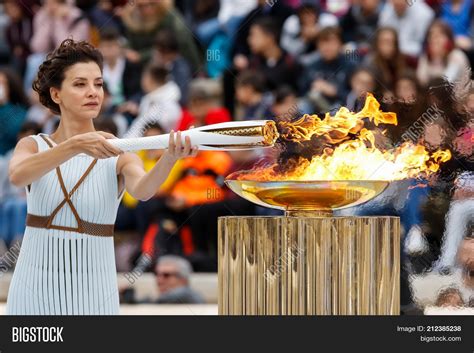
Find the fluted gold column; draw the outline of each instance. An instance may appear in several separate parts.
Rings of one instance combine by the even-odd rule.
[[[399,275],[400,241],[399,218],[393,217],[221,217],[218,222],[219,232],[218,246],[219,256],[219,314],[230,315],[306,315],[399,315]]]

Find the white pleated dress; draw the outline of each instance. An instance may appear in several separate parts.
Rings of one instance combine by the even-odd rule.
[[[57,229],[32,227],[27,225],[19,255],[8,293],[7,306],[7,314],[12,315],[115,315],[119,313],[119,302],[113,236],[92,235],[84,232]],[[77,214],[83,222],[108,225],[114,225],[119,204],[124,193],[118,194],[118,184],[116,172],[117,157],[97,160],[88,174],[74,192],[74,187],[95,160],[86,154],[79,154],[61,165],[60,171],[66,191],[62,189],[55,169],[34,182],[27,189],[27,206],[28,214],[39,216],[50,216],[63,203],[52,220],[53,226],[78,228]],[[36,141],[40,152],[49,148],[44,138],[39,135],[32,136]],[[64,202],[65,196],[72,192],[70,201]],[[46,137],[50,143],[55,144]]]

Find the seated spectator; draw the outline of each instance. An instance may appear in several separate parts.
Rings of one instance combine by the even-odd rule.
[[[4,9],[10,20],[10,22],[6,30],[6,37],[11,54],[11,61],[10,63],[22,76],[26,67],[26,60],[30,53],[30,42],[32,34],[32,15],[19,2],[12,0],[6,0],[4,3]]]
[[[462,79],[470,66],[468,59],[462,50],[455,48],[455,44],[453,34],[450,27],[444,22],[437,20],[430,27],[427,34],[427,44],[425,52],[421,55],[418,66],[417,73],[417,77],[422,85],[427,85],[430,80],[441,77],[446,78],[448,82],[453,83]]]
[[[375,93],[377,87],[377,83],[375,77],[373,73],[370,69],[364,67],[360,67],[353,72],[350,80],[351,90],[348,95],[345,106],[352,111],[359,111],[363,108],[367,94],[368,93]]]
[[[266,119],[280,119],[290,121],[301,116],[300,107],[296,93],[293,89],[289,86],[282,85],[276,89],[273,93],[274,99],[272,104],[270,108],[270,114]]]
[[[34,16],[33,30],[33,35],[31,39],[31,48],[34,53],[47,53],[58,47],[61,42],[66,38],[72,37],[75,41],[84,40],[88,40],[90,37],[89,27],[90,27],[89,21],[83,12],[68,1],[64,0],[46,0],[44,4]]]
[[[334,15],[326,13],[321,13],[320,9],[317,5],[310,3],[304,3],[297,8],[297,13],[289,17],[285,22],[282,29],[281,47],[292,55],[299,58],[300,62],[304,64],[304,60],[301,61],[301,55],[309,53],[314,49],[314,45],[318,32],[323,28],[330,26],[335,26],[338,24],[338,20]]]
[[[463,172],[456,180],[455,192],[446,217],[446,225],[443,240],[441,255],[436,267],[440,269],[453,267],[456,263],[456,255],[465,236],[470,237],[472,232],[471,228],[474,221],[474,173],[470,172]],[[468,264],[474,269],[474,251],[467,257],[463,257],[461,262]],[[472,245],[474,243],[471,238]]]
[[[190,262],[184,257],[173,255],[164,255],[158,259],[153,270],[156,276],[156,282],[158,289],[159,297],[155,300],[148,298],[141,300],[135,299],[135,289],[132,287],[126,287],[120,288],[120,302],[130,304],[201,304],[205,303],[204,298],[197,292],[190,287],[190,278],[193,271]],[[143,271],[142,267],[147,267],[150,260],[150,258],[145,255],[135,269],[139,274]]]
[[[474,239],[471,234],[461,240],[455,253],[450,255],[454,255],[453,267],[449,268],[449,271],[443,268],[442,274],[451,276],[451,287],[446,290],[446,294],[443,290],[438,298],[439,304],[446,306],[465,307],[474,307]]]
[[[149,228],[144,239],[150,244],[149,237],[154,238],[152,248],[145,251],[153,257],[157,257],[167,254],[174,254],[188,257],[196,270],[209,271],[216,271],[215,261],[216,238],[210,236],[216,233],[209,233],[208,229],[211,224],[214,229],[219,213],[211,212],[204,206],[215,204],[225,200],[227,196],[224,187],[224,179],[232,167],[232,160],[226,152],[216,151],[200,151],[195,158],[188,158],[181,160],[177,173],[178,177],[173,181],[164,197],[153,199],[154,210],[152,223],[156,225]],[[219,204],[221,212],[223,205]]]
[[[370,68],[374,73],[377,80],[380,84],[383,91],[387,93],[393,91],[393,85],[401,74],[405,71],[406,65],[406,57],[400,52],[397,32],[393,28],[387,27],[381,27],[376,31],[371,50],[368,55],[364,58],[364,65]]]
[[[110,0],[98,0],[96,5],[88,11],[88,16],[92,25],[100,31],[104,28],[112,28],[120,33],[123,31],[123,26],[120,18],[117,13],[117,9],[113,7],[116,1]]]
[[[385,4],[380,15],[379,26],[390,27],[394,28],[398,32],[399,38],[399,44],[401,52],[406,55],[415,58],[420,55],[427,30],[434,17],[434,11],[422,0],[410,3],[405,0],[388,0]]]
[[[197,127],[207,125],[230,121],[232,120],[230,114],[226,108],[222,107],[215,96],[210,90],[205,81],[198,81],[193,82],[190,87],[188,109],[184,110],[176,129],[181,131],[186,130],[193,126]]]
[[[188,88],[193,75],[192,74],[191,69],[188,63],[181,55],[179,51],[179,44],[173,31],[167,29],[161,29],[158,33],[155,40],[155,50],[154,61],[166,67],[169,71],[171,80],[177,84],[181,92],[181,97],[180,102],[182,106],[188,101]]]
[[[283,1],[278,1],[258,0],[257,7],[253,10],[243,19],[238,31],[234,36],[230,56],[230,61],[231,69],[224,71],[223,75],[224,97],[224,104],[232,113],[234,112],[235,98],[235,78],[241,70],[245,70],[249,68],[249,60],[251,56],[251,51],[248,39],[250,31],[254,24],[264,18],[270,18],[275,21],[278,28],[282,27],[285,20],[294,13],[293,8]]]
[[[166,255],[158,259],[155,270],[159,292],[159,297],[156,303],[161,304],[200,304],[205,302],[202,296],[190,287],[190,277],[192,273],[192,268],[189,261],[181,257],[172,255]]]
[[[0,159],[0,240],[1,244],[0,248],[11,247],[13,243],[21,240],[24,234],[27,210],[26,205],[26,197],[25,188],[19,188],[10,183],[8,175],[8,165],[13,154],[13,149]],[[26,122],[21,128],[17,136],[17,140],[31,135],[35,135],[41,132],[39,125],[31,122]]]
[[[38,93],[31,88],[29,98],[31,105],[28,109],[26,115],[26,121],[34,122],[40,125],[43,133],[50,134],[54,131],[53,127],[59,120],[59,116],[55,114],[50,110],[40,103]]]
[[[169,72],[164,66],[153,64],[146,67],[142,75],[141,85],[145,95],[141,100],[137,117],[133,122],[129,130],[126,134],[127,137],[136,136],[142,136],[146,128],[146,125],[155,122],[159,123],[166,133],[174,128],[178,122],[182,114],[179,102],[181,95],[178,86],[172,81],[168,81]]]
[[[202,41],[206,47],[216,35],[220,32],[227,34],[230,37],[236,33],[242,20],[249,12],[255,8],[257,4],[257,0],[220,0],[220,5],[217,17],[210,19],[200,24],[196,28],[196,34],[201,42]]]
[[[392,101],[388,102],[386,100],[385,110],[397,113],[397,125],[385,125],[384,128],[386,132],[385,134],[391,141],[395,145],[405,142],[410,141],[414,143],[420,143],[423,136],[422,124],[415,122],[423,116],[423,119],[429,119],[436,120],[438,112],[435,105],[430,106],[427,102],[427,94],[426,90],[422,88],[418,81],[414,72],[410,71],[406,71],[405,73],[401,74],[395,82],[394,89],[394,96]]]
[[[233,45],[233,65],[239,70],[245,69],[248,65],[248,60],[247,58],[250,54],[250,50],[248,42],[249,31],[253,24],[262,18],[270,17],[276,21],[279,27],[281,27],[287,18],[293,14],[293,9],[282,1],[278,1],[258,0],[255,8],[247,14],[247,15],[242,21],[236,34],[235,32],[234,37],[235,39]],[[240,63],[244,63],[243,67]]]
[[[173,30],[178,41],[179,51],[189,63],[193,72],[198,70],[201,61],[192,35],[190,31],[186,26],[184,20],[178,12],[173,10],[173,6],[170,1],[135,0],[134,6],[125,6],[121,14],[121,18],[123,22],[125,30],[125,36],[128,40],[130,48],[125,53],[128,60],[137,63],[145,64],[151,59],[153,52],[153,45],[157,34],[160,30],[165,28]]]
[[[114,106],[119,105],[129,99],[133,95],[140,90],[140,68],[135,64],[129,61],[124,55],[123,40],[117,30],[111,27],[106,27],[100,34],[100,43],[98,47],[102,54],[104,59],[103,66],[103,78],[108,88],[111,98],[111,104]]]
[[[282,84],[287,84],[295,88],[297,87],[297,78],[301,70],[299,65],[293,57],[280,48],[279,44],[280,40],[280,29],[277,22],[271,18],[262,18],[253,24],[251,28],[248,40],[252,54],[248,68],[261,72],[265,77],[268,88],[271,90]]]
[[[415,74],[408,71],[407,72],[399,76],[395,83],[394,89],[395,97],[399,102],[410,103],[414,103],[422,99],[421,94],[421,89],[419,81],[417,79]]]
[[[317,61],[307,68],[302,78],[302,88],[301,92],[304,94],[308,92],[308,97],[316,110],[316,113],[329,111],[345,101],[349,90],[349,78],[354,68],[354,62],[351,60],[347,60],[342,51],[342,38],[340,29],[337,27],[329,27],[320,31],[317,40],[317,47],[321,57]]]
[[[201,24],[209,20],[216,18],[219,12],[220,5],[220,1],[218,0],[190,1],[192,0],[175,0],[175,5],[184,18],[188,27],[194,32],[196,32],[196,28]]]
[[[266,90],[265,83],[265,78],[259,72],[249,71],[245,71],[240,74],[237,79],[236,92],[236,99],[241,106],[243,111],[240,120],[260,120],[265,119],[268,115],[268,110],[271,103],[271,95],[265,94]]]
[[[472,46],[471,32],[470,31],[472,23],[473,9],[474,11],[472,0],[450,0],[442,2],[441,7],[440,19],[447,23],[451,28],[454,34],[456,46],[466,50],[470,49]]]
[[[340,19],[340,24],[343,34],[344,43],[353,43],[362,55],[367,52],[372,41],[371,39],[376,31],[378,26],[379,15],[381,10],[381,0],[362,0],[359,2],[353,2],[347,13]]]
[[[90,26],[89,21],[84,13],[70,2],[66,0],[46,0],[43,5],[34,16],[33,21],[33,36],[31,37],[30,48],[33,54],[28,57],[27,68],[25,75],[24,82],[25,90],[29,90],[31,86],[39,66],[43,61],[46,54],[58,47],[65,38],[71,38],[77,41],[90,39]]]
[[[0,120],[1,124],[0,135],[0,155],[3,155],[13,148],[14,148],[17,142],[17,136],[24,121],[29,104],[28,100],[23,91],[19,77],[13,71],[3,68],[5,69],[0,69]]]
[[[323,9],[329,13],[333,14],[339,18],[347,12],[350,6],[351,2],[350,0],[324,0],[320,2],[323,4]],[[312,0],[307,0],[308,2],[312,2]]]

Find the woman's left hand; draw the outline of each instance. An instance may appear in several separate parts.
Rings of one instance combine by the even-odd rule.
[[[198,146],[192,146],[190,137],[188,136],[185,137],[184,146],[182,143],[181,134],[180,130],[176,133],[172,130],[169,135],[169,144],[166,153],[168,156],[176,160],[187,157],[195,157],[198,151]]]

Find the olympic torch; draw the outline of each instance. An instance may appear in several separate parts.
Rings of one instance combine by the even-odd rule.
[[[181,136],[183,143],[186,136],[190,137],[192,145],[198,146],[199,150],[219,150],[223,151],[236,150],[243,150],[273,146],[279,135],[274,121],[268,120],[253,121],[231,122],[215,124],[195,128],[181,132]],[[155,136],[133,138],[117,139],[108,140],[110,143],[124,151],[131,151],[153,149],[167,149],[169,140],[169,133]]]

